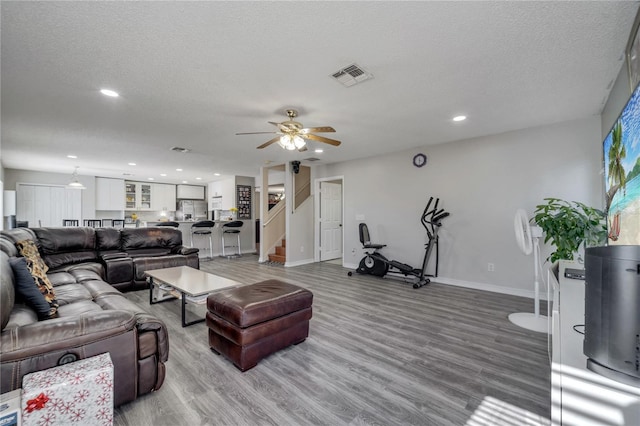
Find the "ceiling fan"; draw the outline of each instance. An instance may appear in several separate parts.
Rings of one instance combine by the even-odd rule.
[[[283,149],[292,150],[297,150],[302,152],[307,150],[305,139],[329,144],[333,146],[339,146],[341,142],[336,140],[313,134],[314,133],[335,132],[335,129],[329,126],[314,127],[308,128],[304,128],[302,124],[293,120],[298,114],[296,110],[290,109],[285,111],[290,120],[279,123],[269,121],[269,123],[278,127],[278,131],[272,132],[254,132],[236,133],[236,135],[261,134],[276,134],[279,135],[261,145],[256,148],[261,149],[277,142]]]

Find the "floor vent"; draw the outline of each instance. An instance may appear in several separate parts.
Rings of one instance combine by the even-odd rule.
[[[181,147],[171,147],[170,150],[181,153],[185,153],[190,152],[190,149],[185,148]]]
[[[372,75],[354,63],[342,69],[337,72],[332,74],[332,77],[346,87],[350,87],[354,85],[373,78],[373,75]]]

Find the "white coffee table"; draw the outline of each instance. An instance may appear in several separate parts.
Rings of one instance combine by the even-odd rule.
[[[161,299],[154,299],[154,286],[163,284],[176,290],[181,293],[182,321],[182,326],[184,327],[205,321],[201,318],[197,320],[186,322],[185,311],[187,296],[193,298],[200,296],[204,296],[220,290],[236,287],[243,285],[242,283],[212,274],[193,268],[185,266],[176,267],[152,270],[146,272],[148,279],[150,291],[150,304],[154,304],[176,299],[176,297],[169,297]]]

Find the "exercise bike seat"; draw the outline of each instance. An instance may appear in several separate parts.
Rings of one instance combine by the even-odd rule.
[[[369,232],[366,223],[359,223],[359,233],[360,241],[365,249],[372,249],[377,250],[386,247],[386,244],[379,244],[371,243],[370,238]]]

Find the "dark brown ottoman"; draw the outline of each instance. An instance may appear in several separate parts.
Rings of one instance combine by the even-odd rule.
[[[243,372],[255,366],[261,359],[290,345],[303,342],[308,335],[309,320],[312,316],[312,305],[313,293],[300,287],[277,280],[268,280],[261,282],[211,294],[207,299],[206,323],[209,329],[209,346],[217,353],[222,354],[234,363]]]

